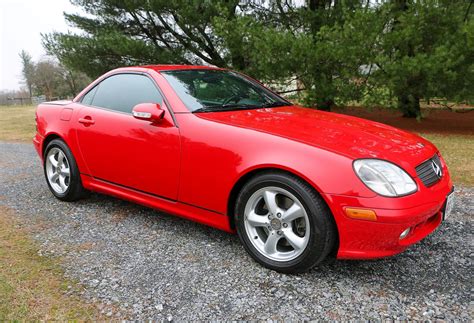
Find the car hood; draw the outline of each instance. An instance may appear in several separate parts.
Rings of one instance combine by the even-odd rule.
[[[263,132],[301,142],[356,159],[361,158],[376,158],[388,160],[403,166],[407,169],[411,168],[432,157],[437,150],[431,143],[417,135],[383,124],[355,117],[294,106],[286,106],[284,107],[204,113],[195,114],[200,117],[213,121]]]

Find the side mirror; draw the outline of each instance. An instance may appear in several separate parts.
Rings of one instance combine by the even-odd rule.
[[[137,119],[153,122],[158,122],[162,120],[164,116],[165,112],[165,110],[161,109],[160,105],[155,103],[140,103],[142,104],[138,104],[133,108],[132,113],[133,117]]]

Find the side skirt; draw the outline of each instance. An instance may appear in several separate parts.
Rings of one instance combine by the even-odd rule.
[[[231,233],[236,233],[230,226],[229,220],[226,215],[176,201],[166,199],[108,182],[97,179],[85,174],[81,174],[81,178],[84,188],[90,190],[133,202],[141,205],[166,212],[203,224]]]

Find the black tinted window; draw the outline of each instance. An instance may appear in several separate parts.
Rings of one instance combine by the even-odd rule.
[[[84,95],[81,101],[83,104],[87,105],[91,105],[96,91],[97,91],[98,86],[95,86],[94,88],[90,90],[87,94]]]
[[[92,105],[123,112],[131,113],[134,106],[140,103],[162,103],[162,99],[160,94],[153,82],[146,76],[135,74],[119,74],[110,77],[104,80],[97,86],[97,90],[92,101]]]

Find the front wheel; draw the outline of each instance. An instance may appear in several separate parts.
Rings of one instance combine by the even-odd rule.
[[[324,201],[307,183],[296,177],[285,173],[274,172],[257,176],[248,182],[242,189],[238,197],[235,210],[237,231],[244,246],[251,256],[258,262],[268,268],[287,273],[296,273],[308,270],[323,260],[333,250],[337,237],[336,228],[330,211]]]
[[[61,139],[54,139],[46,146],[44,157],[44,173],[50,190],[56,198],[65,201],[74,201],[86,195],[86,190],[83,188],[78,168],[76,162],[72,153],[68,146]]]

